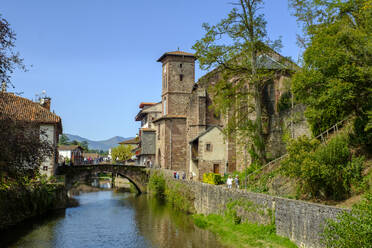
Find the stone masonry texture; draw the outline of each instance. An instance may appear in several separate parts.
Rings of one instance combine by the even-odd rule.
[[[234,201],[238,201],[251,203],[250,212],[243,208],[238,209],[237,214],[244,220],[261,224],[269,224],[275,221],[276,231],[278,235],[288,238],[300,247],[311,248],[318,248],[322,247],[320,243],[321,236],[326,219],[335,219],[337,215],[344,211],[348,210],[335,207],[295,200],[277,197],[234,189],[228,189],[224,186],[218,186],[206,184],[200,182],[184,180],[176,180],[189,189],[194,195],[194,206],[197,213],[206,214],[222,214],[226,209],[227,204]],[[163,175],[167,178],[169,184],[173,181],[173,171],[167,170],[162,170]]]

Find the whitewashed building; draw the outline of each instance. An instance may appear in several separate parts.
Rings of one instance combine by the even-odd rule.
[[[0,92],[0,110],[1,114],[17,121],[23,121],[37,124],[40,130],[40,139],[46,139],[53,147],[53,155],[47,158],[40,164],[40,173],[49,177],[55,174],[58,161],[58,154],[57,147],[59,136],[62,132],[62,123],[60,117],[50,111],[51,99],[48,97],[41,98],[39,103],[16,95],[14,93]]]

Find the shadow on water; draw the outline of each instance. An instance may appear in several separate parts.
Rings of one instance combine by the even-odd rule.
[[[33,219],[15,227],[1,234],[0,247],[44,248],[57,247],[55,248],[85,247],[89,248],[96,247],[104,248],[113,247],[140,248],[195,248],[199,247],[206,248],[222,248],[213,233],[200,229],[195,226],[191,217],[174,210],[162,202],[148,195],[139,195],[124,193],[117,193],[110,191],[98,191],[100,192],[84,193],[76,197],[80,204],[77,208],[69,208],[64,211]]]
[[[53,223],[57,223],[61,219],[65,218],[66,212],[65,208],[60,210],[50,211],[43,215],[34,217],[20,223],[4,231],[0,231],[0,247],[9,247],[15,244],[20,238],[28,235],[34,230]]]

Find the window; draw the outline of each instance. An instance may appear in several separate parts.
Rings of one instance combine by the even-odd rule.
[[[47,171],[48,170],[48,166],[43,166],[43,171]]]
[[[160,140],[160,124],[157,126],[158,128],[157,132],[158,140]]]
[[[164,65],[163,73],[163,77],[164,87],[166,90],[167,86],[167,65]]]
[[[180,74],[179,77],[180,77],[180,81],[183,81],[183,74]]]
[[[182,68],[182,63],[178,66],[181,68]]]
[[[163,103],[163,115],[166,115],[167,113],[167,100],[165,96]]]
[[[210,152],[211,150],[212,152],[212,145],[209,143],[207,143],[205,147],[205,150]]]

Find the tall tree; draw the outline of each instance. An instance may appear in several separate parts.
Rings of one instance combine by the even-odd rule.
[[[323,131],[340,120],[352,114],[357,116],[354,126],[361,139],[370,144],[372,136],[366,127],[368,120],[368,111],[371,111],[372,99],[370,92],[372,76],[372,0],[290,0],[290,5],[294,10],[294,14],[303,25],[304,36],[301,40],[305,48],[303,56],[303,67],[295,74],[293,82],[293,89],[297,98],[307,104],[306,116],[315,135]]]
[[[112,149],[111,154],[113,160],[124,161],[128,160],[134,155],[132,152],[133,147],[130,145],[120,145]]]
[[[265,142],[263,132],[262,114],[263,106],[262,95],[265,85],[271,82],[275,76],[275,72],[266,66],[268,58],[264,55],[274,55],[274,50],[281,47],[280,40],[274,41],[270,41],[267,35],[266,28],[266,22],[263,15],[260,10],[265,2],[262,0],[240,0],[239,2],[233,3],[234,7],[227,17],[215,25],[203,24],[206,33],[204,37],[196,42],[193,47],[201,69],[206,70],[217,67],[217,70],[221,75],[220,79],[212,89],[215,111],[224,115],[229,115],[229,121],[225,130],[226,134],[230,137],[236,138],[238,142],[242,144],[244,148],[250,152],[252,159],[255,159],[262,163],[266,163]],[[276,64],[277,69],[281,67],[279,63]]]
[[[26,69],[23,63],[23,59],[21,59],[18,53],[14,52],[15,43],[16,37],[15,33],[10,26],[6,19],[3,18],[0,13],[0,83],[4,82],[8,85],[10,85],[10,74],[17,68]]]

